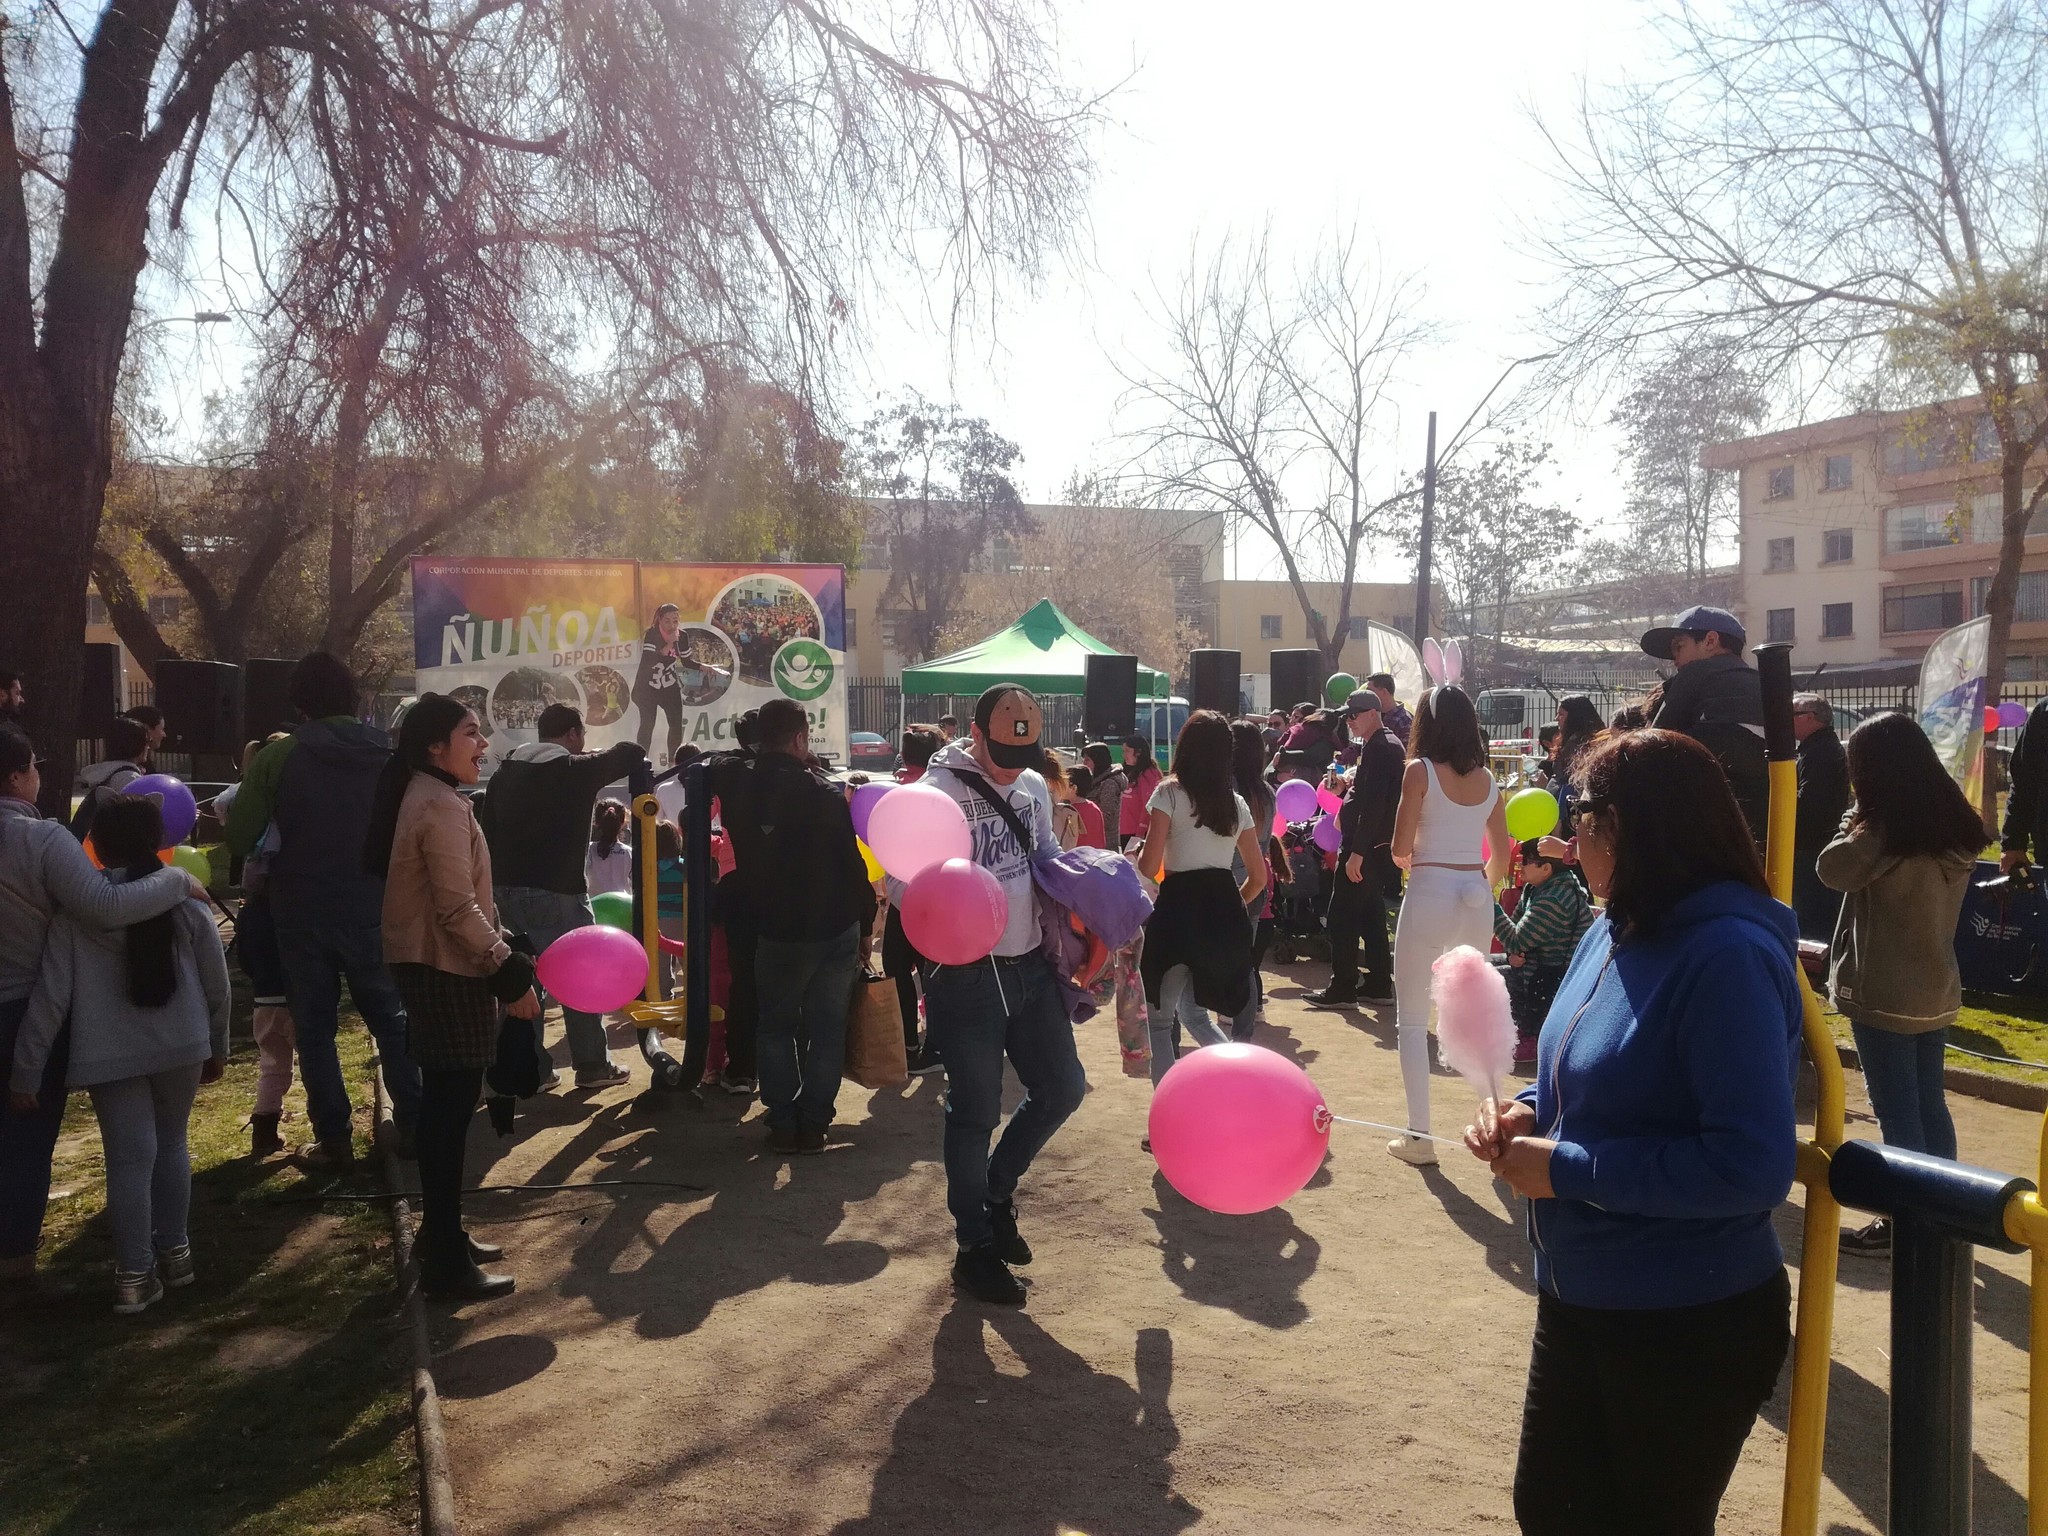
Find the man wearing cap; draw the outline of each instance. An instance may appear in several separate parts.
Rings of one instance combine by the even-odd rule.
[[[1007,904],[1007,923],[990,956],[967,966],[927,965],[924,975],[929,1041],[947,1070],[944,1157],[958,1252],[952,1273],[957,1287],[986,1302],[1017,1306],[1026,1294],[1010,1267],[1031,1262],[1031,1249],[1019,1233],[1013,1198],[1017,1184],[1041,1148],[1080,1104],[1086,1085],[1069,1018],[1051,967],[1040,953],[1040,920],[1031,858],[1058,854],[1048,789],[1032,765],[1040,760],[1043,719],[1036,697],[1018,684],[998,684],[979,697],[968,739],[950,741],[933,757],[924,782],[949,795],[962,808],[972,837],[972,859],[995,875]],[[1001,1119],[1004,1057],[1008,1056],[1026,1093],[991,1152],[990,1139]]]
[[[1380,697],[1368,686],[1350,693],[1342,714],[1358,752],[1358,770],[1339,812],[1340,845],[1337,870],[1326,915],[1331,951],[1333,978],[1325,991],[1308,994],[1304,1001],[1319,1007],[1348,1007],[1360,1002],[1382,1004],[1393,1001],[1392,960],[1387,931],[1385,899],[1393,872],[1390,849],[1407,756],[1400,742],[1384,722]],[[1365,974],[1361,985],[1358,969],[1361,940],[1365,951]]]
[[[1767,834],[1768,782],[1760,677],[1741,657],[1746,636],[1739,622],[1726,610],[1698,604],[1680,613],[1671,625],[1645,632],[1640,645],[1649,656],[1674,662],[1678,670],[1663,686],[1662,697],[1648,725],[1689,735],[1711,751],[1720,762],[1759,847]]]

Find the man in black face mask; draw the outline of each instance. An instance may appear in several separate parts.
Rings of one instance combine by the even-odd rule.
[[[972,859],[995,875],[1008,906],[1006,927],[989,957],[967,966],[928,965],[924,973],[929,1042],[947,1069],[944,1159],[958,1248],[953,1274],[957,1287],[986,1302],[1021,1305],[1025,1292],[1009,1267],[1031,1262],[1031,1250],[1019,1232],[1012,1196],[1037,1153],[1081,1102],[1086,1087],[1071,1024],[1051,966],[1043,956],[1032,857],[1058,854],[1048,789],[1033,765],[1041,760],[1042,715],[1035,695],[1018,684],[999,684],[977,702],[969,741],[952,740],[935,755],[922,782],[944,791],[962,808],[972,836]],[[1004,1057],[1014,1066],[1026,1092],[992,1151],[989,1141],[1000,1121]],[[892,881],[892,899],[904,888]]]

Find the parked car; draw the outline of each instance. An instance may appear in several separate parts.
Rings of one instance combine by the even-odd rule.
[[[853,732],[849,738],[850,769],[870,773],[893,773],[899,765],[900,758],[894,746],[883,736],[870,732]]]

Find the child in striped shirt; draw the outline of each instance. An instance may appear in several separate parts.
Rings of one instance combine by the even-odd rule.
[[[1592,920],[1592,911],[1580,883],[1532,840],[1521,845],[1523,890],[1512,917],[1496,904],[1493,933],[1506,953],[1503,969],[1518,1035],[1515,1059],[1520,1064],[1536,1060],[1536,1038],[1579,942]]]

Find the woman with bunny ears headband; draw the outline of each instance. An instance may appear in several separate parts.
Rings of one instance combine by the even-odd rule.
[[[1485,952],[1491,947],[1492,883],[1506,875],[1511,852],[1502,800],[1488,767],[1487,743],[1471,699],[1460,686],[1463,654],[1455,641],[1442,648],[1431,638],[1424,643],[1424,663],[1433,685],[1418,702],[1391,849],[1395,863],[1408,871],[1408,886],[1397,923],[1394,957],[1398,1044],[1411,1133],[1388,1142],[1390,1154],[1421,1167],[1437,1162],[1430,1140],[1428,1035],[1432,966],[1446,950],[1466,944]]]

